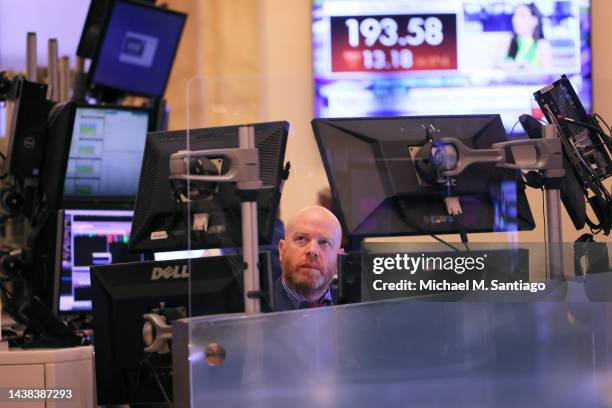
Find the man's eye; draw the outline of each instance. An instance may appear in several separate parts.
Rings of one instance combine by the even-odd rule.
[[[319,242],[319,246],[320,245],[324,247],[331,247],[331,241],[325,240],[323,240]]]
[[[299,236],[295,238],[298,243],[302,243],[307,241],[305,240],[307,240],[305,236]]]

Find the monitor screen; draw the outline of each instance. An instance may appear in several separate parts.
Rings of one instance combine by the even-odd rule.
[[[191,182],[190,201],[181,193],[180,186],[174,191],[169,180],[170,155],[186,149],[186,131],[154,132],[148,134],[146,143],[139,188],[135,206],[134,220],[130,241],[130,249],[142,251],[188,250],[187,225],[191,225],[191,249],[242,247],[241,202],[235,183],[220,183],[206,196],[196,196],[200,190],[197,183]],[[259,164],[259,174],[262,184],[257,197],[257,215],[259,239],[260,244],[272,244],[274,226],[278,207],[283,176],[283,165],[289,126],[287,122],[254,123],[255,146],[258,150]],[[195,151],[202,150],[238,148],[238,135],[240,126],[220,127],[190,130],[190,150]],[[226,174],[230,166],[230,160],[211,157],[210,164],[216,174]],[[202,165],[195,158],[191,165]]]
[[[374,236],[425,235],[448,233],[532,230],[535,226],[519,171],[497,168],[491,163],[480,163],[469,166],[460,175],[448,179],[446,186],[430,182],[421,169],[430,159],[420,155],[427,141],[425,127],[434,126],[436,138],[456,138],[472,149],[490,148],[492,144],[506,140],[506,134],[499,115],[467,115],[463,116],[439,116],[371,118],[314,119],[312,124],[340,220],[345,233],[356,241],[363,237]],[[449,215],[446,197],[457,197],[462,213],[457,216]]]
[[[142,254],[133,254],[128,249],[128,244],[133,212],[120,210],[97,210],[68,209],[59,212],[60,223],[58,230],[58,255],[56,259],[56,269],[59,275],[58,284],[58,310],[63,313],[92,311],[90,266],[137,261],[144,261]]]
[[[92,198],[113,198],[133,200],[137,190],[141,164],[146,136],[149,126],[150,110],[142,108],[133,108],[94,106],[80,106],[76,110],[64,183],[64,200]]]
[[[185,14],[145,4],[123,0],[116,0],[110,13],[104,34],[95,58],[90,69],[90,83],[100,86],[137,95],[161,97],[164,92],[186,18]]]
[[[314,0],[313,5],[313,55],[315,87],[315,117],[330,117],[500,113],[507,132],[513,128],[521,114],[528,113],[542,119],[542,113],[532,97],[533,93],[563,73],[569,76],[588,111],[591,105],[590,0],[540,0],[521,2],[514,0],[440,0],[432,1],[410,0]],[[522,132],[521,126],[516,126],[513,130]]]

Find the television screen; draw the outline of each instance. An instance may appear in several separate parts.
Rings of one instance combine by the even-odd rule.
[[[314,0],[313,5],[313,46],[315,93],[315,115],[319,117],[466,114],[499,113],[507,130],[523,131],[516,124],[520,115],[525,113],[544,118],[533,97],[533,93],[565,73],[569,77],[588,111],[591,105],[590,0],[537,0],[531,3],[512,0],[358,0]]]

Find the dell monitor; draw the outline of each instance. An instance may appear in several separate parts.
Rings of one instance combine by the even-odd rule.
[[[128,250],[128,242],[133,212],[129,210],[65,209],[58,212],[57,247],[55,262],[55,277],[56,290],[54,310],[62,314],[92,313],[90,266],[119,263],[145,261],[143,255],[133,253]]]
[[[146,142],[139,187],[134,210],[134,218],[130,238],[130,249],[137,251],[158,251],[188,249],[187,225],[191,225],[191,249],[242,247],[241,204],[235,183],[220,183],[212,189],[212,195],[204,199],[191,201],[178,194],[169,181],[170,155],[187,148],[187,131],[167,132],[153,132],[148,134]],[[283,176],[283,161],[286,147],[289,124],[285,121],[253,124],[255,134],[255,146],[258,150],[259,162],[259,173],[262,184],[257,200],[257,219],[260,244],[272,244],[274,225],[278,207]],[[239,126],[220,127],[189,130],[190,151],[237,148],[239,144],[238,134]],[[228,160],[211,158],[210,162],[214,167],[216,174],[226,174],[229,164]],[[207,218],[207,225],[196,230],[198,223],[193,220]]]
[[[106,23],[99,46],[90,68],[88,82],[96,87],[122,93],[161,98],[164,93],[186,18],[186,14],[134,1],[124,0],[115,0]]]
[[[165,402],[164,393],[172,400],[171,355],[152,353],[147,355],[144,351],[145,345],[143,338],[144,315],[158,308],[170,309],[183,308],[193,316],[215,314],[244,312],[243,281],[243,267],[242,256],[232,255],[199,258],[188,260],[158,261],[92,266],[93,319],[96,374],[97,404],[149,404]],[[261,310],[272,310],[272,281],[270,273],[270,254],[262,251],[259,256],[261,288],[266,294]],[[162,312],[166,317],[171,314]]]
[[[434,142],[436,138],[457,138],[468,147],[475,149],[491,148],[492,144],[506,140],[506,134],[499,115],[429,116],[372,118],[313,119],[312,124],[340,221],[347,236],[351,238],[351,245],[358,245],[360,239],[370,236],[428,235],[450,233],[531,230],[535,225],[525,194],[520,172],[507,169],[496,168],[492,162],[471,165],[461,174],[451,179],[451,186],[442,187],[428,182],[418,170],[419,163],[429,160],[419,154],[427,141],[426,127],[433,126]],[[445,203],[445,197],[457,197],[463,213],[456,216],[449,215]]]

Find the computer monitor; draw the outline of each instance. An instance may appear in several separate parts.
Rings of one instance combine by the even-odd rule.
[[[154,97],[162,97],[164,93],[186,18],[186,14],[133,1],[123,0],[115,0],[109,15],[96,55],[93,59],[89,72],[88,82],[96,86],[130,94]]]
[[[52,210],[64,207],[95,207],[107,208],[119,205],[132,208],[136,193],[147,131],[152,128],[151,112],[148,108],[99,105],[73,104],[70,109],[60,110],[49,132],[49,142],[41,175],[46,209]]]
[[[244,312],[243,281],[243,264],[241,255],[196,258],[189,260],[157,261],[97,266],[92,267],[93,315],[97,395],[99,404],[129,404],[165,402],[163,395],[152,371],[154,371],[171,400],[171,354],[151,354],[147,357],[144,352],[143,329],[143,315],[161,306],[168,308],[190,308],[192,316]],[[262,305],[262,310],[272,311],[273,295],[269,252],[259,252],[259,264],[261,287],[267,294]],[[188,286],[190,282],[191,305],[189,305]],[[188,267],[191,263],[191,279]]]
[[[452,137],[458,139],[471,148],[490,148],[493,143],[505,141],[506,135],[500,115],[430,116],[369,118],[313,119],[312,125],[331,189],[337,212],[345,233],[351,240],[351,245],[358,245],[360,239],[370,236],[426,235],[447,233],[531,230],[535,225],[525,194],[520,172],[497,168],[492,163],[471,165],[461,174],[450,180],[452,186],[443,188],[427,183],[417,170],[418,160],[428,160],[418,154],[427,140],[425,127],[435,127],[434,138]],[[457,196],[463,213],[458,216],[449,216],[444,199],[449,196]]]
[[[133,212],[129,210],[64,209],[58,213],[57,248],[55,260],[56,292],[56,304],[54,310],[64,314],[81,313],[90,313],[92,308],[90,266],[129,262],[145,261],[143,255],[130,252],[127,247]]]
[[[242,243],[241,211],[239,195],[235,183],[219,183],[210,198],[203,200],[195,200],[189,203],[175,200],[169,179],[169,159],[172,154],[186,149],[186,131],[148,133],[146,143],[132,229],[130,237],[130,249],[140,251],[162,251],[188,248],[186,229],[189,204],[192,227],[196,225],[193,218],[207,216],[208,226],[201,231],[191,231],[191,249],[240,247]],[[259,155],[259,173],[262,184],[257,201],[257,219],[260,244],[271,244],[273,237],[273,230],[279,202],[282,182],[283,163],[289,126],[288,122],[270,122],[251,125],[255,131],[255,142]],[[191,151],[215,149],[237,148],[239,126],[220,127],[190,130],[190,147]],[[222,175],[228,170],[228,161],[213,159]]]
[[[50,309],[56,305],[54,273],[57,244],[58,218],[58,211],[64,208],[99,209],[133,209],[134,201],[149,120],[149,109],[136,107],[102,106],[82,104],[72,101],[56,104],[49,115],[49,125],[46,137],[46,143],[34,209],[36,227],[29,244],[32,254],[29,262],[32,290]],[[70,179],[66,182],[67,172]],[[66,184],[68,192],[64,194]]]
[[[64,183],[64,201],[73,201],[97,199],[112,199],[133,201],[137,191],[144,146],[147,132],[150,128],[150,110],[145,108],[94,106],[79,106],[76,111]]]

